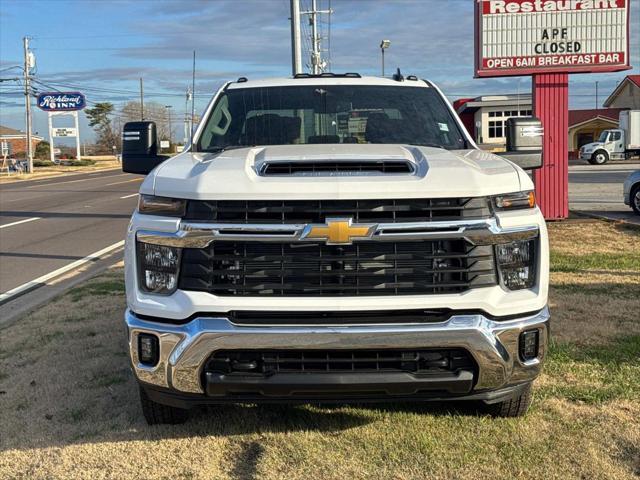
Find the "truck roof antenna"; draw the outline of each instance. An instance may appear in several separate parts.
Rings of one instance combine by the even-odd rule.
[[[398,67],[396,72],[393,76],[393,80],[401,82],[404,81],[404,77],[401,73],[400,68]]]

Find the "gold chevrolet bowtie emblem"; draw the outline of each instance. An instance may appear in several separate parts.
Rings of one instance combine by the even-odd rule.
[[[353,239],[360,239],[370,237],[375,225],[367,224],[352,224],[352,219],[327,219],[326,225],[308,225],[302,239],[319,239],[326,240],[326,244],[349,244],[353,243]]]

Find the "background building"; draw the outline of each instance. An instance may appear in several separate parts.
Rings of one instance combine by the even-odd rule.
[[[603,130],[609,129],[618,128],[619,118],[619,113],[624,109],[616,108],[606,108],[602,109],[576,110],[569,110],[568,148],[569,152],[569,158],[577,158],[580,147],[586,144],[591,143],[597,140]]]
[[[505,125],[508,118],[532,116],[532,100],[530,94],[508,94],[504,95],[483,96],[470,99],[461,99],[454,102],[454,108],[460,116],[467,129],[478,144],[483,148],[488,150],[503,151],[506,146],[506,132]]]
[[[7,142],[9,146],[9,152],[12,157],[24,157],[27,149],[26,147],[27,143],[25,132],[0,125],[0,142]],[[36,147],[43,139],[43,137],[31,134],[32,151],[35,152]]]
[[[507,94],[458,99],[453,104],[455,109],[460,116],[466,128],[481,148],[494,151],[502,151],[506,148],[505,127],[506,120],[511,117],[528,116],[532,115],[532,100],[530,94]],[[616,88],[604,102],[604,108],[569,111],[568,144],[569,158],[577,158],[578,149],[583,145],[596,141],[604,129],[618,128],[619,114],[624,109],[640,109],[640,75],[628,75]]]
[[[603,106],[614,108],[635,110],[640,109],[640,75],[627,75],[623,81],[619,83],[617,87],[605,101]]]

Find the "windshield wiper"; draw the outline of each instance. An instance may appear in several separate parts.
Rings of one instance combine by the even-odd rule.
[[[220,153],[224,151],[252,147],[248,145],[227,145],[225,146],[221,146],[213,147],[202,151],[205,153]]]
[[[416,146],[432,147],[437,148],[446,149],[448,148],[442,145],[443,144],[431,143],[426,142],[424,143],[412,143],[409,145]]]

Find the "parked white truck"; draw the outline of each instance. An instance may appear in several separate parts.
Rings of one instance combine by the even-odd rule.
[[[624,160],[636,156],[640,156],[640,110],[626,110],[619,113],[619,129],[605,129],[599,137],[598,141],[584,145],[580,149],[580,159],[585,160],[594,165],[599,165],[607,163],[610,159],[617,160]]]
[[[167,161],[160,156],[153,122],[128,123],[123,134],[123,170],[148,174],[141,187],[139,205],[129,224],[125,252],[127,303],[125,317],[132,369],[139,383],[143,414],[149,423],[181,422],[191,406],[229,402],[332,402],[396,400],[480,400],[493,415],[510,416],[524,415],[530,401],[530,384],[540,372],[548,344],[548,242],[544,219],[536,205],[531,178],[513,162],[540,166],[541,128],[534,118],[510,124],[510,160],[479,150],[436,85],[414,77],[374,78],[350,73],[251,81],[244,78],[225,84],[210,102],[187,150]]]

